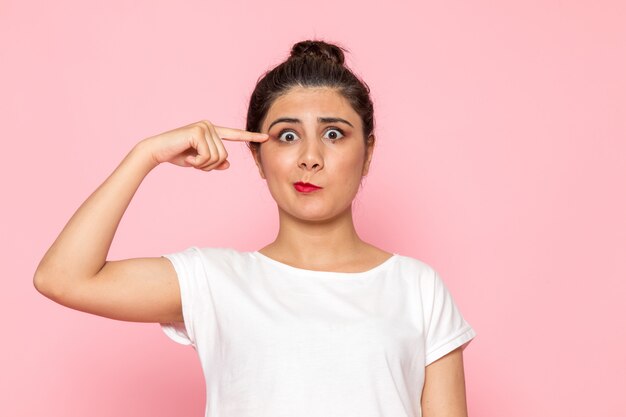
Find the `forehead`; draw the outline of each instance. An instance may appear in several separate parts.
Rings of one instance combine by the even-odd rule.
[[[341,117],[353,123],[354,126],[360,123],[360,117],[354,110],[348,101],[339,93],[335,90],[327,87],[294,87],[285,94],[276,99],[268,111],[267,115],[263,124],[264,128],[275,119],[279,117],[293,117],[303,119],[309,118],[314,119],[318,117]]]

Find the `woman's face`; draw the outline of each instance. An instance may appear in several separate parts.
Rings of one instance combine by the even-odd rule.
[[[267,182],[269,190],[280,209],[297,218],[318,221],[330,219],[343,213],[349,208],[358,190],[362,176],[367,174],[374,146],[373,135],[366,149],[362,128],[362,121],[346,99],[330,88],[308,88],[296,87],[277,99],[270,108],[260,130],[270,135],[270,139],[262,144],[254,157],[261,175]],[[293,185],[298,182],[310,183],[322,188],[309,193],[300,191]]]

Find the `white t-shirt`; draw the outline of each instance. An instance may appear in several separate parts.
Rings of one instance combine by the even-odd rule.
[[[178,343],[191,346],[197,351],[206,381],[206,417],[421,417],[420,401],[424,380],[425,366],[473,339],[476,333],[461,315],[450,294],[434,269],[417,259],[396,254],[372,269],[355,273],[304,270],[279,262],[258,252],[240,252],[230,248],[205,248],[191,247],[184,251],[165,255],[172,263],[178,275],[184,322],[160,323],[165,334]]]

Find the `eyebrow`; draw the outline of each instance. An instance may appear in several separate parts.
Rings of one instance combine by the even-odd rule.
[[[323,123],[343,123],[347,124],[352,127],[355,127],[351,123],[346,120],[341,118],[331,117],[318,117],[318,122]],[[281,122],[294,123],[301,123],[301,119],[284,117],[283,118],[279,118],[275,120],[269,125],[268,130],[269,131],[273,125]]]

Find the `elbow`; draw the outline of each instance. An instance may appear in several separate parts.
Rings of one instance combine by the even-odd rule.
[[[35,272],[33,278],[33,284],[36,290],[41,294],[51,299],[51,291],[48,284],[48,280],[45,278],[45,274],[38,268]]]
[[[42,268],[40,265],[35,272],[33,278],[33,284],[36,290],[41,294],[50,299],[58,302],[62,298],[64,290],[60,280],[54,277],[59,275]]]
[[[33,284],[37,291],[42,292],[43,287],[44,275],[41,263],[40,263],[34,273],[33,278]]]

